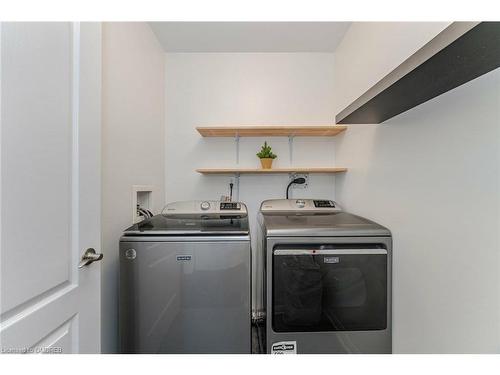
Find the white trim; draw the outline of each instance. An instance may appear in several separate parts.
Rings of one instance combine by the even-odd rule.
[[[72,117],[71,121],[72,125],[72,191],[71,219],[72,257],[70,275],[72,283],[78,283],[78,270],[77,266],[79,259],[80,252],[79,245],[79,200],[80,196],[79,191],[79,134],[80,96],[80,23],[75,21],[72,25]]]
[[[67,284],[67,282],[62,285],[62,287],[57,289],[55,292],[51,291],[47,296],[44,296],[35,302],[29,300],[29,304],[25,307],[18,311],[12,316],[9,317],[5,320],[0,323],[0,331],[4,331],[16,323],[17,323],[25,318],[30,316],[43,309],[50,306],[51,304],[65,296],[75,291],[78,285],[72,284]]]

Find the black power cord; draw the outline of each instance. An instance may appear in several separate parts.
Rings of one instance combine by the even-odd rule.
[[[300,177],[293,179],[288,185],[286,191],[286,199],[289,199],[289,188],[290,188],[292,184],[304,184],[306,180],[302,177]]]

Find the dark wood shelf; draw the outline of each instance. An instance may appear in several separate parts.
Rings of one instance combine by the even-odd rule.
[[[378,124],[406,111],[499,67],[500,67],[500,22],[454,22],[409,58],[336,116],[336,123],[343,124]]]

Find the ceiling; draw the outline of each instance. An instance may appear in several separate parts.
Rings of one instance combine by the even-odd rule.
[[[333,52],[343,37],[351,22],[149,22],[150,25],[166,52]]]

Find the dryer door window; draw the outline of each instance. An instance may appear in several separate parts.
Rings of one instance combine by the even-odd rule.
[[[273,252],[273,292],[272,311],[273,331],[278,332],[356,331],[367,330],[382,330],[387,328],[387,251],[381,247],[365,248],[341,247],[334,245],[311,248],[304,247],[298,248],[275,248]]]

